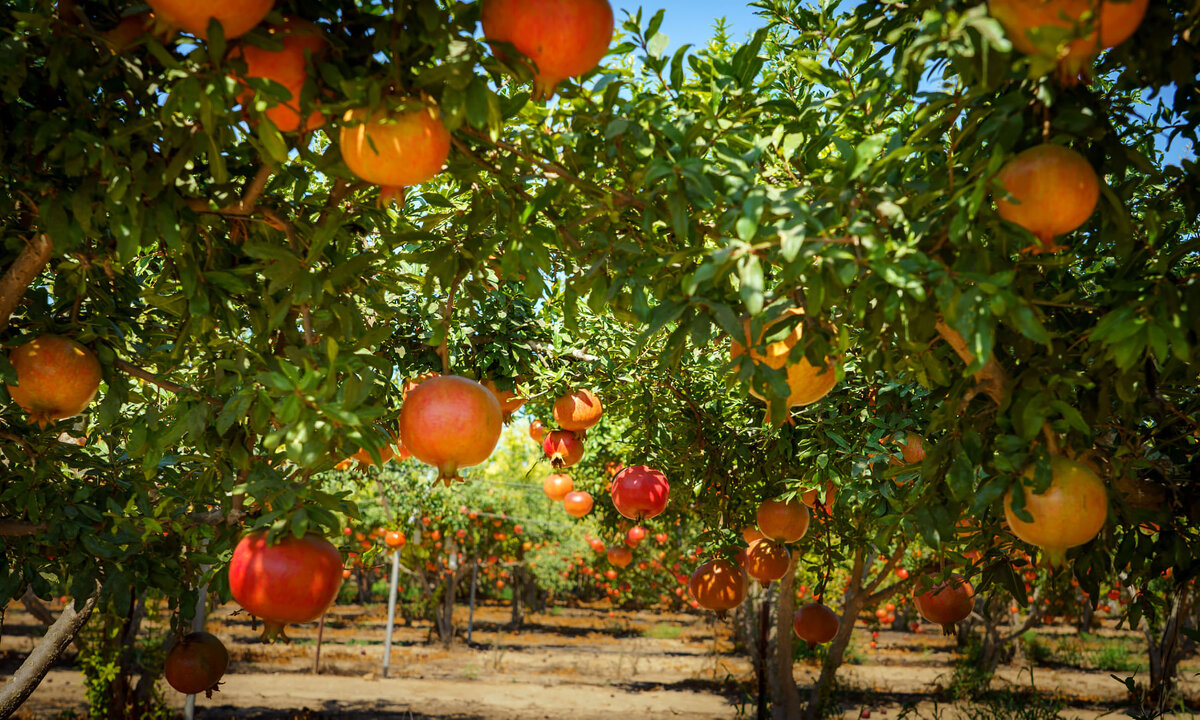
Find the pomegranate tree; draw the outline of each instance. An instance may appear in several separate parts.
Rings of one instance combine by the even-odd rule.
[[[509,43],[534,63],[535,97],[545,99],[550,97],[559,83],[567,78],[580,76],[595,68],[605,55],[611,42],[614,28],[613,12],[608,0],[483,0],[481,11],[483,31],[488,41]]]
[[[553,415],[559,426],[565,430],[580,432],[586,431],[597,423],[603,414],[603,408],[599,399],[592,391],[584,389],[571,392],[558,398],[553,407]]]
[[[801,539],[806,533],[810,523],[810,514],[807,507],[801,501],[793,500],[768,500],[763,502],[757,510],[756,517],[759,529],[764,537],[785,542],[795,542]]]
[[[944,634],[949,635],[954,633],[956,623],[965,619],[972,613],[974,602],[974,590],[972,585],[959,574],[952,574],[949,579],[922,593],[919,587],[913,589],[913,603],[920,614],[928,621],[942,626]]]
[[[166,681],[177,691],[186,694],[196,694],[205,693],[206,697],[211,698],[213,692],[217,692],[220,681],[227,669],[230,657],[223,643],[215,636],[206,632],[193,632],[179,638],[167,655],[164,668]]]
[[[670,485],[662,472],[644,465],[628,466],[621,470],[612,481],[611,494],[614,505],[620,514],[627,518],[640,522],[644,519],[654,518],[663,512],[669,499]]]
[[[1012,201],[998,195],[996,200],[998,213],[1001,217],[1030,231],[1039,242],[1026,250],[1033,253],[1055,252],[1063,248],[1054,242],[1055,236],[1071,232],[1081,226],[1094,212],[1099,196],[1099,183],[1095,171],[1083,156],[1071,149],[1056,145],[1041,144],[1021,152],[1001,169],[998,175],[998,184],[1012,196]]]
[[[455,479],[461,480],[459,469],[483,463],[490,456],[499,439],[502,428],[502,412],[499,403],[491,392],[475,381],[457,376],[438,376],[425,381],[410,391],[404,400],[399,419],[400,434],[403,445],[415,458],[438,469],[440,478],[448,485]]]
[[[809,603],[796,610],[793,617],[793,630],[799,638],[806,641],[810,649],[815,648],[816,645],[828,642],[834,638],[839,630],[840,623],[837,615],[832,610],[822,603]]]
[[[42,335],[15,349],[8,358],[17,374],[18,384],[6,386],[10,396],[30,416],[30,420],[43,428],[54,421],[73,417],[83,412],[91,402],[98,390],[101,377],[101,366],[90,350],[72,339],[54,335]]]
[[[1044,550],[1046,563],[1052,567],[1064,565],[1066,550],[1088,542],[1094,538],[1104,526],[1107,516],[1108,499],[1105,485],[1092,469],[1083,464],[1062,456],[1053,456],[1051,460],[1051,483],[1042,494],[1032,492],[1031,483],[1035,470],[1032,466],[1025,473],[1024,509],[1032,519],[1027,521],[1018,516],[1013,507],[1014,492],[1010,489],[1004,499],[1005,517],[1012,532],[1020,539]]]
[[[319,618],[335,600],[342,581],[342,558],[335,547],[319,535],[309,533],[299,538],[289,534],[274,545],[269,545],[267,531],[256,531],[244,536],[236,547],[229,564],[229,586],[234,600],[246,610],[264,621],[264,640],[277,636],[285,637],[282,626],[291,623],[311,622]]]

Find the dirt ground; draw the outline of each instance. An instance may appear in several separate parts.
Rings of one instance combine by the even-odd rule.
[[[479,607],[470,644],[460,641],[448,651],[430,640],[427,623],[396,628],[387,677],[382,674],[385,605],[333,607],[327,619],[320,657],[320,674],[314,674],[317,624],[290,628],[291,644],[262,645],[250,619],[226,605],[211,616],[208,629],[223,640],[231,652],[231,666],[219,693],[210,700],[199,698],[197,718],[297,719],[302,718],[509,720],[559,718],[608,720],[625,715],[654,720],[669,718],[720,719],[753,716],[753,674],[749,662],[734,650],[730,627],[700,615],[657,612],[611,612],[599,605],[528,615],[521,630],[510,630],[507,606]],[[855,639],[859,663],[843,667],[843,717],[916,718],[934,720],[983,717],[971,706],[935,704],[931,695],[950,685],[953,640],[936,633],[880,632],[877,650],[866,650],[870,638],[864,629]],[[1001,668],[994,688],[1052,690],[1072,706],[1059,717],[1077,718],[1120,717],[1126,689],[1106,673],[1046,668]],[[86,715],[81,673],[66,665],[54,669],[18,714],[19,718],[54,718],[71,711]],[[0,649],[3,674],[11,673],[42,630],[16,605],[8,610]],[[1195,702],[1200,698],[1200,682],[1191,671],[1183,679],[1184,692]],[[816,677],[816,665],[797,664],[796,680],[806,686]],[[167,696],[182,709],[184,698],[167,688]],[[461,609],[455,624],[465,629],[467,608]]]

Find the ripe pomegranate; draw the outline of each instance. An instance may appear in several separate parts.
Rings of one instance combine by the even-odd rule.
[[[573,466],[583,458],[584,448],[583,442],[571,431],[560,430],[548,433],[543,443],[543,449],[555,470]]]
[[[636,548],[645,538],[647,534],[645,528],[639,525],[636,525],[628,530],[626,534],[625,543],[631,548]]]
[[[390,548],[397,549],[403,547],[407,541],[404,533],[397,531],[387,531],[384,536],[385,544]]]
[[[567,474],[555,473],[550,475],[544,480],[543,487],[545,493],[548,498],[557,502],[563,501],[566,495],[574,490],[573,480]]]
[[[267,531],[258,531],[245,535],[236,547],[229,564],[229,586],[233,597],[245,610],[265,621],[264,640],[283,635],[284,624],[308,622],[318,619],[335,600],[341,584],[342,561],[337,549],[325,539],[313,533],[297,538],[289,534],[274,545],[267,545]]]
[[[815,509],[819,503],[828,512],[830,511],[836,499],[837,487],[831,482],[826,481],[824,496],[822,500],[818,487],[806,491],[802,494],[801,499],[802,504],[811,509]]]
[[[192,632],[179,639],[170,650],[165,662],[165,677],[173,689],[184,694],[194,694],[205,693],[206,697],[211,698],[213,692],[217,692],[219,683],[228,668],[229,656],[224,644],[215,636],[206,632]]]
[[[667,543],[669,538],[666,533],[658,533],[655,537],[655,541],[659,544],[663,544]]]
[[[904,432],[904,443],[889,436],[885,436],[881,441],[881,445],[891,442],[899,446],[900,450],[900,458],[893,456],[889,462],[891,466],[911,465],[923,462],[926,454],[923,444],[924,440],[921,436],[913,432]]]
[[[542,444],[545,438],[546,432],[545,425],[539,420],[535,420],[531,422],[529,429],[529,435],[537,444]]]
[[[210,0],[202,3],[191,0],[146,0],[151,8],[164,23],[184,30],[202,39],[206,39],[210,21],[215,19],[220,22],[226,40],[241,36],[259,24],[272,8],[275,0]]]
[[[644,465],[628,466],[620,471],[613,480],[611,487],[611,494],[614,505],[620,514],[627,518],[640,522],[644,519],[653,518],[661,514],[664,510],[669,498],[670,487],[665,475],[659,471]]]
[[[1039,241],[1025,250],[1032,253],[1055,252],[1064,248],[1054,242],[1055,236],[1071,232],[1087,221],[1095,209],[1099,195],[1099,182],[1095,172],[1085,158],[1071,149],[1056,145],[1041,144],[1021,152],[1001,169],[997,177],[999,183],[1013,198],[1015,203],[1000,197],[996,199],[998,214],[1004,219],[1028,229]]]
[[[922,617],[928,621],[942,626],[944,634],[949,635],[954,633],[956,623],[965,619],[971,614],[974,603],[974,590],[972,585],[959,574],[952,574],[948,580],[933,587],[924,593],[919,593],[919,588],[913,589],[913,603]]]
[[[1005,28],[1007,37],[1015,49],[1027,55],[1045,53],[1058,60],[1058,77],[1063,84],[1069,86],[1076,84],[1081,76],[1090,75],[1090,64],[1101,51],[1117,46],[1134,34],[1143,19],[1149,0],[1132,0],[1125,2],[1109,0],[989,0],[990,14]],[[1039,46],[1034,42],[1039,31],[1045,36],[1062,37],[1053,31],[1066,31],[1066,49]]]
[[[399,418],[401,439],[406,449],[420,461],[438,468],[440,476],[447,486],[455,479],[461,480],[459,469],[482,463],[490,456],[499,439],[502,427],[501,407],[492,393],[475,381],[457,376],[440,376],[425,381],[407,394]]]
[[[516,386],[506,390],[501,390],[493,380],[488,379],[483,383],[486,388],[493,393],[502,408],[503,420],[506,425],[511,419],[513,414],[525,404],[525,399],[517,396]]]
[[[740,605],[746,596],[747,588],[746,574],[740,566],[727,560],[718,558],[703,563],[693,572],[688,583],[689,593],[698,604],[706,609],[716,611],[721,614]]]
[[[279,50],[270,50],[240,42],[231,52],[230,58],[243,60],[247,68],[242,80],[244,85],[248,79],[270,80],[286,88],[292,94],[290,99],[273,104],[265,113],[281,132],[292,132],[302,128],[306,132],[325,124],[325,116],[319,111],[314,111],[302,122],[300,102],[301,92],[308,78],[307,62],[309,57],[317,61],[326,54],[328,47],[322,32],[317,26],[299,18],[288,17],[283,24],[269,28],[268,33],[281,39],[283,47]],[[249,107],[255,96],[255,91],[249,87],[238,97],[243,107]]]
[[[589,493],[582,491],[574,491],[567,494],[563,500],[563,506],[567,513],[576,518],[581,518],[590,513],[593,507],[593,498]]]
[[[153,13],[141,12],[123,18],[115,27],[100,33],[115,54],[119,54],[127,50],[139,40],[142,36],[155,30],[156,23]]]
[[[101,378],[101,366],[90,350],[72,339],[56,335],[41,335],[10,352],[9,359],[17,375],[19,384],[6,386],[10,396],[29,416],[31,421],[43,428],[55,421],[72,417],[84,412],[97,392]]]
[[[571,392],[558,398],[553,407],[553,415],[556,421],[562,429],[578,432],[585,431],[595,425],[602,416],[603,410],[600,400],[592,391],[584,389]]]
[[[836,614],[824,604],[818,603],[809,603],[796,610],[793,619],[793,629],[797,636],[808,643],[810,650],[817,645],[828,642],[836,636],[840,626],[840,622]]]
[[[436,110],[427,106],[398,112],[351,110],[346,113],[340,135],[340,145],[343,158],[351,171],[364,181],[382,186],[384,199],[396,195],[401,188],[418,185],[431,179],[441,172],[449,155],[451,139]]]
[[[767,345],[763,354],[756,349],[750,349],[750,358],[756,364],[762,364],[775,370],[787,366],[787,381],[790,391],[788,407],[798,407],[814,403],[822,398],[837,384],[837,374],[833,362],[828,357],[823,367],[815,367],[804,357],[791,363],[789,356],[792,349],[802,340],[803,323],[798,323],[793,331],[784,339]],[[731,361],[746,353],[746,346],[752,344],[750,320],[743,321],[745,333],[743,338],[733,340],[730,353]],[[762,330],[759,339],[769,334],[771,327],[793,316],[804,315],[805,311],[801,308],[792,308]],[[768,403],[768,416],[770,402],[751,387],[751,394]]]
[[[350,459],[358,463],[360,468],[372,466],[376,464],[368,450],[364,449],[359,449]],[[396,457],[395,446],[391,445],[384,445],[379,451],[381,463],[385,464]]]
[[[1032,522],[1027,522],[1017,517],[1012,508],[1013,492],[1009,490],[1004,499],[1005,517],[1012,532],[1023,541],[1043,549],[1047,563],[1052,567],[1064,565],[1066,549],[1089,542],[1100,532],[1107,518],[1107,494],[1103,481],[1086,465],[1061,456],[1051,458],[1052,481],[1044,493],[1036,494],[1027,488],[1024,494],[1025,510],[1033,517]],[[1023,476],[1030,481],[1034,475],[1034,468],[1030,467]]]
[[[764,537],[785,542],[796,542],[805,535],[810,523],[810,514],[807,507],[802,503],[794,499],[785,501],[779,500],[766,500],[758,508],[756,516],[758,527]]]
[[[548,99],[562,80],[583,75],[597,66],[606,53],[611,42],[614,28],[613,13],[608,0],[483,0],[481,14],[484,34],[489,41],[510,43],[534,63],[534,98]]]
[[[747,545],[759,539],[766,537],[758,528],[756,525],[748,525],[742,529],[742,536]]]
[[[771,581],[781,579],[786,575],[790,564],[790,554],[783,544],[765,538],[751,542],[746,552],[744,566],[748,575],[757,580],[765,588]]]
[[[629,548],[620,546],[612,546],[607,549],[607,558],[609,563],[617,567],[623,568],[627,566],[632,562],[633,554]]]

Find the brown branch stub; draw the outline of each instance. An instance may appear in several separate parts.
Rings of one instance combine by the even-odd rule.
[[[0,537],[17,537],[37,535],[48,531],[48,526],[44,523],[31,523],[23,521],[0,519]]]
[[[1009,378],[994,356],[989,357],[980,370],[975,373],[976,391],[986,394],[999,406],[1004,405],[1009,385]],[[948,343],[964,363],[969,366],[975,362],[976,358],[961,334],[949,326],[942,317],[936,322],[936,329],[940,337]],[[972,394],[964,399],[964,404],[972,398]]]
[[[53,251],[53,243],[47,234],[37,234],[18,256],[0,280],[0,332],[7,328],[11,314],[20,302],[31,283],[47,264]]]
[[[74,604],[68,604],[37,646],[0,690],[0,718],[6,718],[16,711],[34,691],[46,674],[90,617],[98,599],[100,588],[99,584],[77,613]]]

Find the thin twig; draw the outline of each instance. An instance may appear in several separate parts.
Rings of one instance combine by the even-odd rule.
[[[191,388],[160,378],[148,371],[123,360],[117,359],[113,366],[131,376],[141,379],[167,391],[177,394],[191,393],[200,394],[199,392]],[[212,404],[223,405],[221,401],[215,398],[201,395],[205,400]]]

